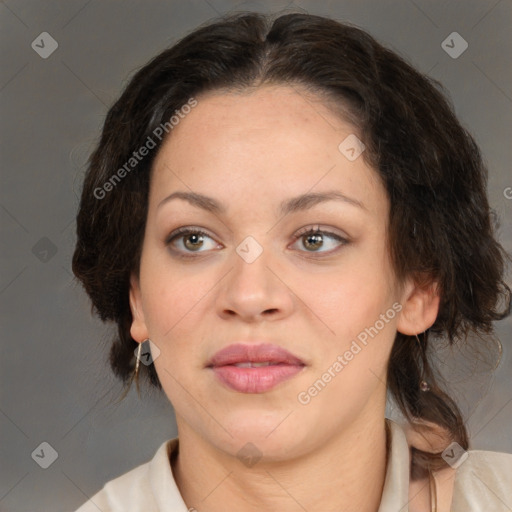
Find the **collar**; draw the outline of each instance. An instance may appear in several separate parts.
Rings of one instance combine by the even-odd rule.
[[[409,492],[410,458],[409,446],[403,429],[396,423],[390,419],[386,419],[386,426],[388,434],[388,458],[386,468],[386,475],[380,504],[378,512],[408,512]]]

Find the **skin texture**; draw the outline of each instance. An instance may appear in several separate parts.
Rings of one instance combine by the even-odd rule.
[[[186,505],[202,512],[230,509],[241,511],[272,510],[377,511],[385,475],[385,394],[386,368],[396,331],[411,334],[423,332],[434,322],[440,301],[433,288],[418,289],[411,278],[399,284],[393,272],[387,244],[388,198],[376,172],[360,157],[350,162],[337,146],[356,129],[331,112],[319,99],[295,87],[265,86],[240,94],[219,92],[197,97],[198,105],[175,127],[157,155],[152,171],[148,215],[139,276],[132,275],[130,297],[133,320],[131,334],[137,342],[150,338],[162,352],[154,362],[164,390],[175,409],[181,449],[172,469]],[[299,374],[263,394],[246,394],[227,389],[205,365],[219,349],[239,341],[273,343],[284,347],[307,364]],[[296,398],[326,372],[364,329],[374,325],[397,302],[403,307],[306,406]],[[277,209],[281,201],[305,193],[335,190],[361,203],[363,207],[340,201],[326,201],[303,211],[281,215]],[[226,212],[212,214],[179,198],[158,206],[168,195],[179,190],[209,195],[226,206]],[[316,249],[305,236],[294,238],[302,227],[319,227],[349,240],[345,244],[325,234]],[[235,250],[248,235],[254,238],[264,251],[249,264]],[[188,225],[209,232],[201,244],[187,235],[165,244],[172,231]],[[258,448],[262,458],[249,468],[236,455],[249,441]],[[193,256],[180,260],[178,254]]]

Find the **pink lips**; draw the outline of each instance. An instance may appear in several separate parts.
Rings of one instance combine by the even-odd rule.
[[[250,345],[238,343],[228,346],[215,354],[208,365],[222,382],[233,390],[244,393],[260,393],[270,390],[278,384],[292,377],[301,371],[305,365],[299,358],[282,348],[271,344]]]

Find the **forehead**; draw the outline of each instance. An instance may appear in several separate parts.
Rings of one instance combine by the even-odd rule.
[[[205,192],[217,189],[227,198],[232,194],[248,193],[270,194],[273,187],[285,193],[302,194],[313,188],[341,188],[360,198],[368,195],[370,188],[379,193],[376,173],[366,165],[362,157],[350,162],[338,147],[349,136],[357,136],[356,128],[331,110],[321,98],[298,88],[285,86],[266,86],[241,93],[217,92],[197,97],[197,105],[179,121],[161,147],[153,165],[152,194],[155,200],[177,188]]]
[[[223,128],[227,136],[234,136],[237,132],[246,134],[258,130],[273,132],[284,129],[289,130],[293,124],[295,136],[301,131],[305,134],[314,126],[316,130],[321,129],[319,135],[327,131],[345,131],[355,132],[356,128],[334,113],[322,98],[306,90],[300,86],[267,85],[256,88],[247,89],[240,92],[214,91],[197,97],[197,106],[175,126],[169,138],[186,138],[194,134],[213,135],[207,131],[214,126]]]

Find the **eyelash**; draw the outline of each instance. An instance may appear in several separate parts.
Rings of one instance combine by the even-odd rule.
[[[308,235],[318,234],[325,235],[338,241],[343,246],[349,243],[349,240],[335,233],[320,229],[320,226],[317,225],[313,227],[310,226],[303,228],[293,236],[293,243],[305,236]],[[182,227],[175,230],[169,235],[165,241],[166,245],[171,245],[174,240],[193,234],[194,234],[214,239],[210,234],[200,228],[190,227]],[[320,258],[331,255],[339,249],[335,249],[327,252],[307,251],[301,251],[313,255],[317,258]],[[196,253],[192,252],[184,253],[179,250],[172,250],[180,258],[195,258],[201,251]]]

